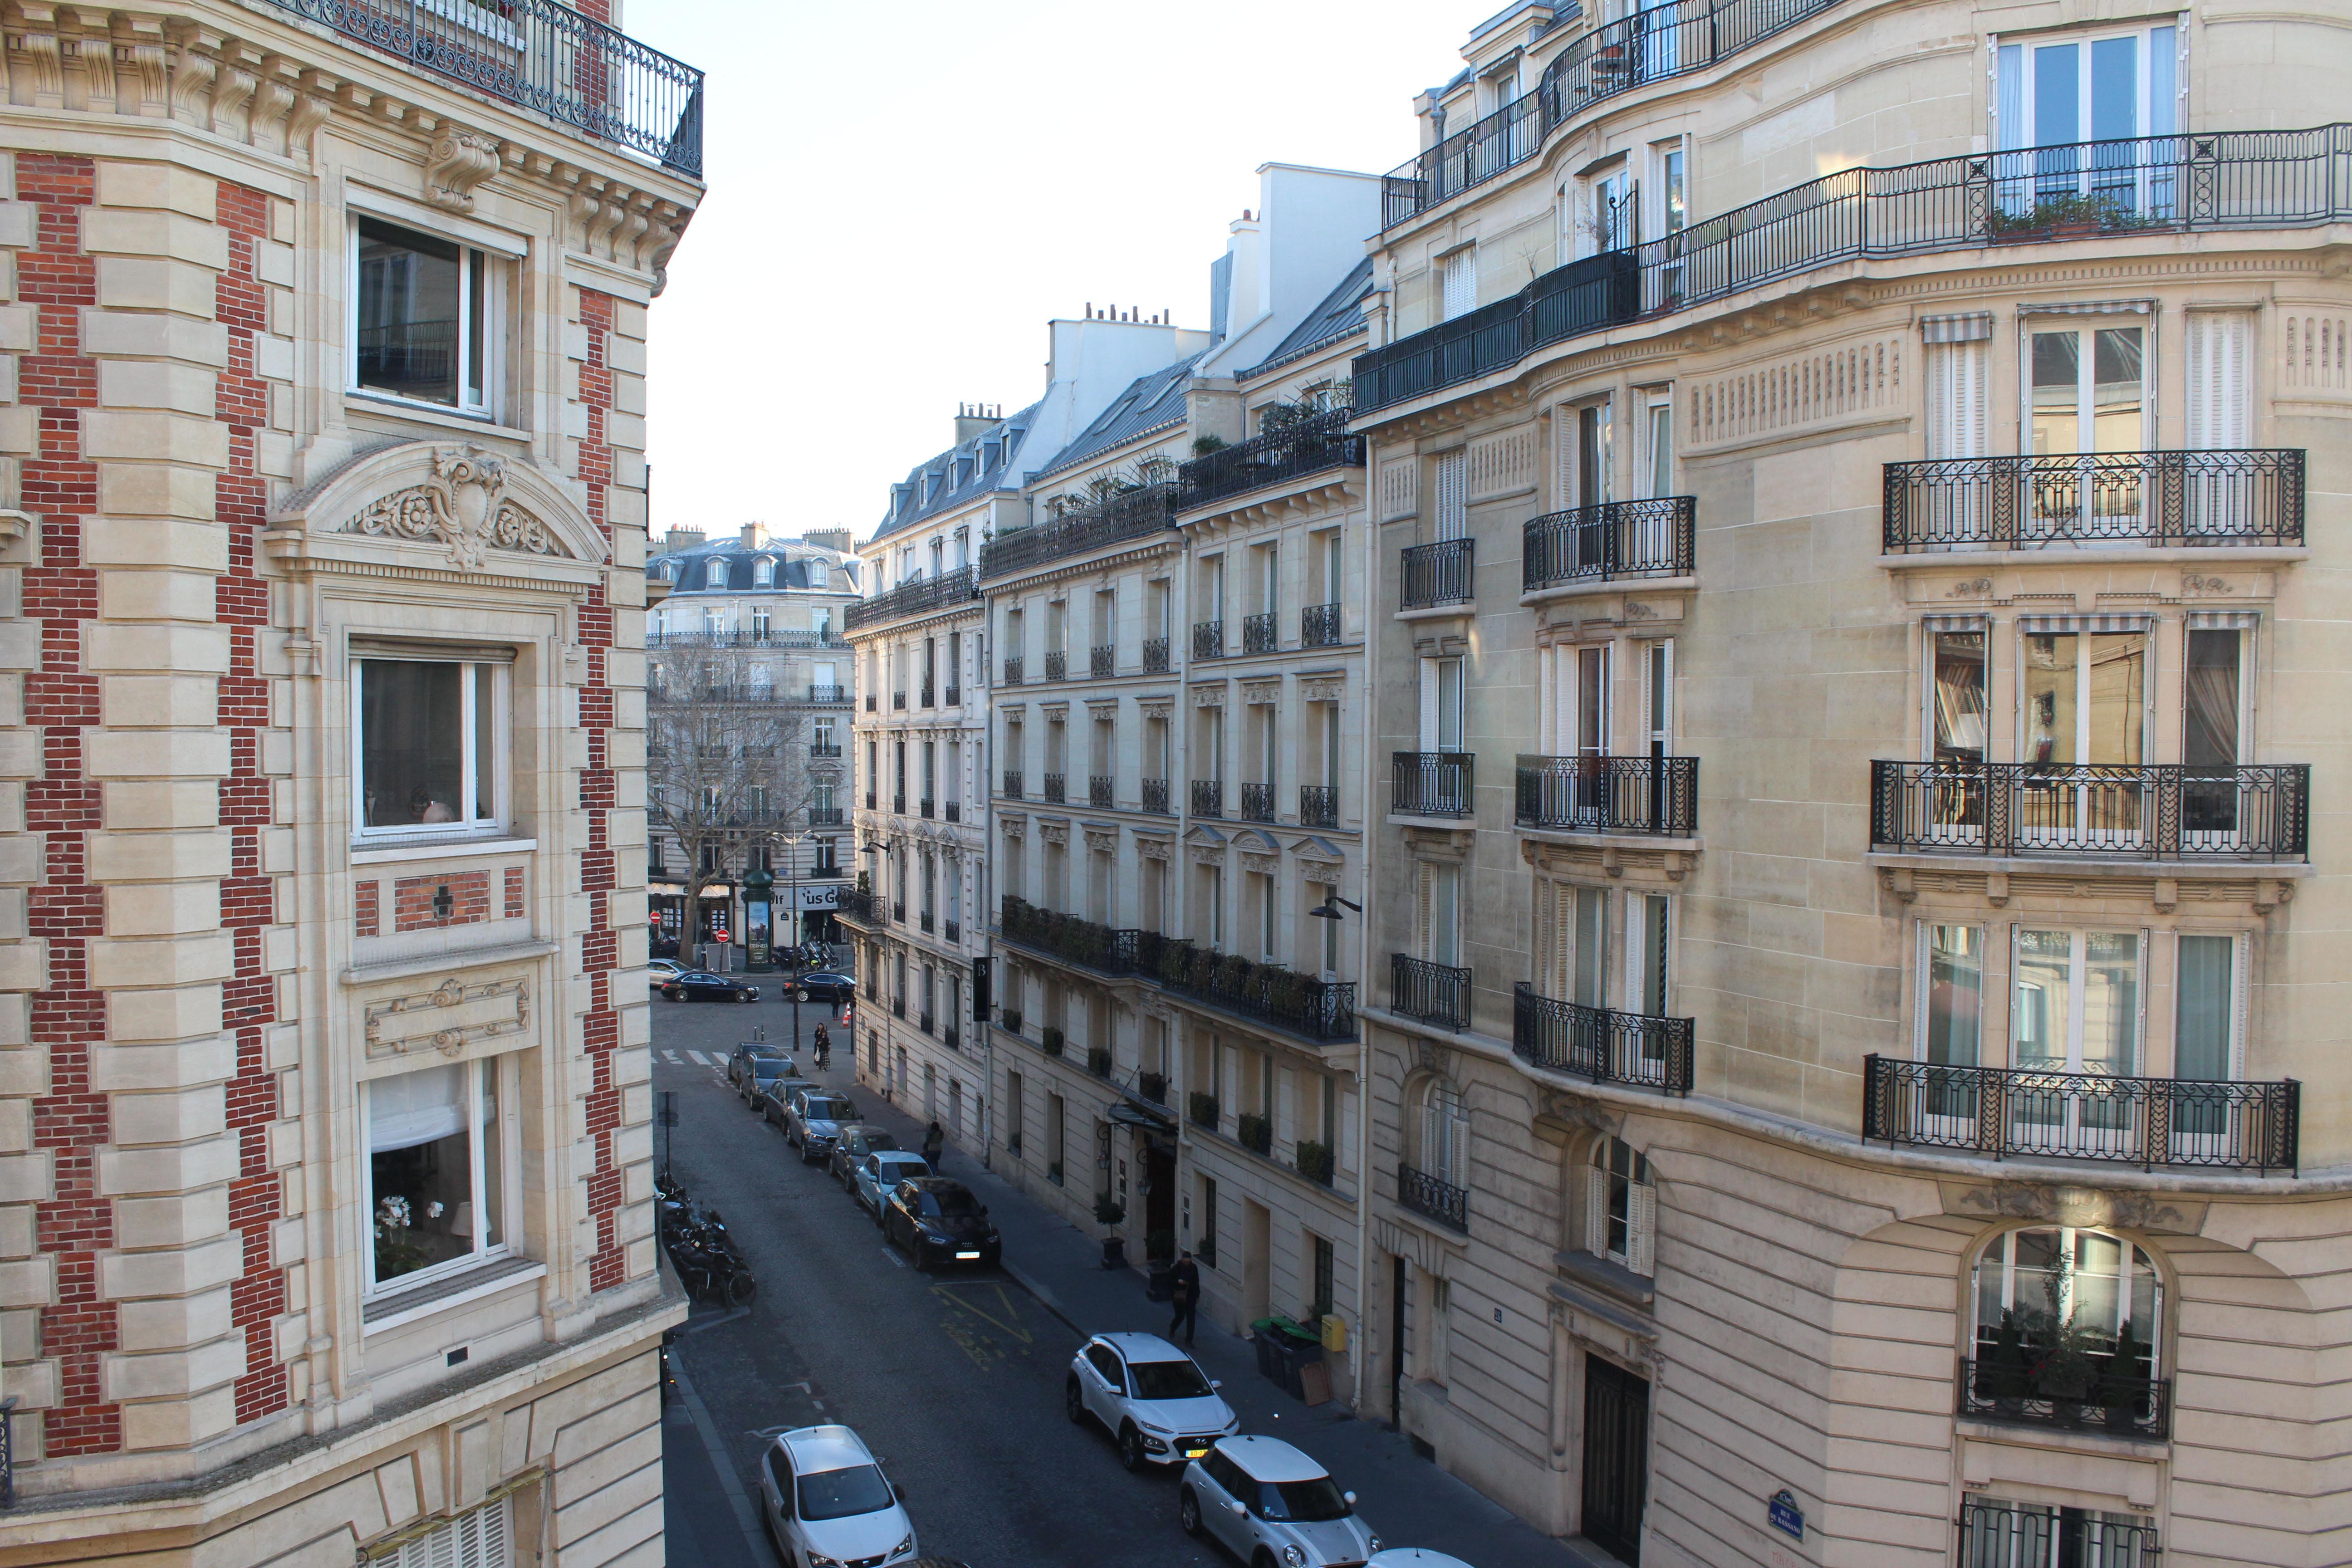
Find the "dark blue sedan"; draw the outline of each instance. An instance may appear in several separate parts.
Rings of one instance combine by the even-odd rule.
[[[660,993],[667,1000],[693,1002],[718,1001],[750,1003],[758,1000],[759,993],[756,987],[733,978],[702,971],[688,971],[673,976],[660,987]]]

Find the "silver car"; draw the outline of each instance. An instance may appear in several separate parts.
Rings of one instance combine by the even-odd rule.
[[[806,1568],[908,1563],[918,1556],[915,1531],[903,1506],[903,1494],[888,1480],[862,1440],[848,1426],[835,1425],[797,1429],[779,1436],[763,1456],[759,1475],[762,1517],[771,1539],[786,1563]]]
[[[812,1090],[795,1094],[791,1104],[784,1131],[787,1142],[798,1147],[803,1164],[823,1162],[829,1157],[833,1145],[845,1127],[862,1119],[856,1106],[844,1096]]]
[[[869,1153],[855,1171],[853,1191],[858,1202],[880,1226],[882,1212],[889,1195],[902,1181],[930,1174],[927,1162],[918,1153],[891,1150]]]
[[[1338,1564],[1360,1565],[1381,1543],[1353,1510],[1355,1493],[1342,1490],[1318,1463],[1289,1443],[1265,1436],[1227,1436],[1185,1468],[1179,1490],[1180,1522],[1188,1533],[1214,1540],[1252,1568],[1329,1568]]]

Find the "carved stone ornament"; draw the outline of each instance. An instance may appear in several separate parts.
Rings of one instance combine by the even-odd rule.
[[[1548,1090],[1542,1094],[1538,1114],[1546,1120],[1565,1126],[1615,1136],[1622,1131],[1623,1117],[1601,1102],[1584,1096],[1559,1090]]]
[[[1042,839],[1048,844],[1066,846],[1070,831],[1066,823],[1045,822],[1039,825],[1039,833]]]
[[[1454,1053],[1451,1048],[1433,1040],[1423,1038],[1417,1043],[1416,1060],[1419,1070],[1433,1077],[1450,1079],[1453,1074]]]
[[[1302,679],[1299,684],[1300,700],[1307,702],[1338,702],[1341,700],[1344,685],[1344,678],[1332,677],[1321,679]]]
[[[1164,864],[1171,861],[1172,847],[1169,840],[1150,837],[1139,837],[1136,842],[1137,851],[1140,858]]]
[[[1226,694],[1224,685],[1219,684],[1194,687],[1192,691],[1195,709],[1221,708],[1225,705]]]
[[[2185,1205],[2160,1194],[2076,1185],[2000,1180],[1985,1185],[1972,1185],[1946,1191],[1946,1212],[1987,1217],[2034,1220],[2078,1228],[2134,1230],[2192,1234],[2202,1228],[2204,1204],[2190,1202]]]
[[[1246,704],[1259,706],[1277,704],[1280,699],[1281,684],[1278,680],[1247,682],[1244,688],[1244,700]]]
[[[1225,864],[1226,853],[1222,846],[1194,845],[1190,847],[1190,860],[1193,865],[1222,868]]]
[[[1280,863],[1279,856],[1265,854],[1244,853],[1241,858],[1242,866],[1244,872],[1271,876],[1278,874]]]
[[[1138,710],[1148,719],[1168,720],[1172,716],[1173,700],[1164,698],[1139,698],[1137,701]]]
[[[1020,841],[1024,837],[1026,824],[1025,817],[1005,816],[1000,818],[1003,837],[1008,840]]]
[[[1104,854],[1117,854],[1118,836],[1115,829],[1100,829],[1089,828],[1085,831],[1086,843],[1090,851]]]
[[[374,1058],[404,1055],[429,1048],[453,1058],[475,1041],[520,1034],[529,1024],[528,981],[520,977],[467,984],[452,975],[432,991],[369,1003],[362,1015],[366,1056]]]
[[[438,542],[447,546],[453,564],[463,570],[479,570],[486,551],[492,549],[562,559],[573,557],[547,524],[504,498],[506,479],[504,460],[473,443],[434,449],[431,454],[432,477],[424,483],[379,498],[344,523],[341,531],[415,542]]]
[[[470,212],[475,205],[471,192],[499,168],[500,160],[499,141],[477,132],[447,126],[435,141],[426,156],[425,176],[425,197],[435,205],[456,212]]]
[[[1337,888],[1340,881],[1341,866],[1334,862],[1301,860],[1301,871],[1304,881],[1312,885]]]

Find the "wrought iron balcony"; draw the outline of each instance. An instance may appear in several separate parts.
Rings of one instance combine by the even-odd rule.
[[[1171,672],[1169,637],[1160,637],[1145,639],[1142,649],[1142,668],[1145,674],[1167,674]]]
[[[1523,756],[1517,758],[1516,778],[1516,820],[1520,826],[1563,831],[1691,837],[1696,833],[1698,759],[1687,757]]]
[[[1234,1134],[1235,1140],[1244,1147],[1260,1155],[1270,1155],[1272,1144],[1272,1128],[1270,1119],[1265,1114],[1245,1111],[1237,1115]]]
[[[1243,820],[1267,823],[1275,822],[1274,786],[1271,783],[1245,782],[1240,785],[1240,814]]]
[[[1173,526],[1176,485],[1161,482],[1122,493],[1088,508],[999,535],[983,547],[979,571],[982,580],[997,579],[1091,551],[1148,536]]]
[[[944,820],[952,824],[961,822],[961,805],[960,800],[951,799],[944,803]]]
[[[2303,862],[2308,858],[2309,764],[2255,764],[2214,768],[2165,765],[1874,762],[1871,795],[1872,844],[1877,848],[1916,853],[2171,861]]]
[[[2298,448],[1990,457],[1886,464],[1884,468],[1883,548],[1890,553],[1979,549],[2039,549],[2065,544],[2137,543],[2157,546],[2299,545],[2305,541],[2305,451]]]
[[[1114,1064],[1112,1053],[1107,1047],[1090,1046],[1087,1051],[1087,1070],[1097,1077],[1108,1078],[1111,1074]]]
[[[1221,1121],[1221,1106],[1217,1096],[1203,1091],[1194,1090],[1188,1095],[1187,1119],[1194,1125],[1213,1132],[1218,1130]]]
[[[894,923],[904,924],[906,921],[906,907],[903,900],[893,899],[890,903],[890,918]]]
[[[1405,1163],[1400,1163],[1398,1198],[1400,1206],[1454,1229],[1467,1233],[1468,1190],[1444,1182]]]
[[[2338,171],[2352,149],[2352,126],[2336,124],[2306,130],[2179,133],[2157,137],[2063,144],[1841,171],[1706,219],[1670,235],[1576,261],[1540,275],[1515,294],[1356,358],[1351,387],[1360,411],[1377,409],[1507,369],[1535,350],[1640,319],[1677,312],[1781,279],[1858,258],[2108,236],[2312,227],[2352,216],[2352,190]]]
[[[1044,679],[1051,683],[1067,679],[1067,657],[1066,651],[1047,651],[1044,657]]]
[[[1336,1174],[1336,1154],[1330,1145],[1315,1140],[1300,1140],[1294,1146],[1293,1164],[1301,1176],[1320,1185],[1328,1187],[1333,1184]]]
[[[1299,826],[1334,828],[1339,826],[1338,791],[1336,785],[1300,785],[1298,814]]]
[[[903,1021],[907,1016],[907,1008],[906,998],[902,995],[892,997],[891,1009],[894,1017]]]
[[[811,759],[823,760],[828,759],[836,760],[842,756],[842,749],[838,743],[821,742],[812,742],[808,747]]]
[[[2134,1163],[2293,1171],[2299,1167],[2299,1081],[2214,1081],[1939,1065],[1873,1056],[1865,1057],[1863,1137],[1889,1142],[1967,1151],[2000,1158],[2013,1154]]]
[[[1475,601],[1475,540],[1465,537],[1405,548],[1402,552],[1402,608],[1410,610]]]
[[[1066,1037],[1064,1030],[1057,1026],[1047,1025],[1041,1026],[1040,1041],[1041,1049],[1048,1056],[1058,1058],[1063,1056],[1066,1046]]]
[[[935,691],[933,684],[927,680],[920,685],[918,706],[927,709],[935,707]]]
[[[944,1047],[950,1050],[961,1050],[961,1035],[959,1027],[952,1022],[942,1026],[940,1032],[940,1037]]]
[[[1024,1016],[1021,1008],[999,1008],[999,1027],[1018,1037],[1024,1031]]]
[[[1464,817],[1472,814],[1473,754],[1461,752],[1399,752],[1392,754],[1392,779],[1391,813],[1409,816]]]
[[[813,704],[835,705],[847,703],[851,699],[849,689],[839,685],[824,685],[813,684],[809,689],[809,701]]]
[[[1151,1104],[1163,1107],[1167,1105],[1167,1080],[1164,1074],[1143,1069],[1136,1075],[1135,1092],[1138,1098]]]
[[[950,708],[960,706],[961,701],[961,689],[957,684],[950,683],[943,689],[942,706]]]
[[[950,944],[961,943],[961,931],[959,920],[951,916],[945,919],[942,924],[942,937]]]
[[[1196,623],[1192,629],[1192,658],[1195,660],[1221,659],[1225,654],[1223,623],[1221,619]]]
[[[1528,520],[1523,529],[1523,590],[1533,591],[1575,583],[1692,574],[1695,570],[1695,498],[1686,496],[1613,502],[1549,513]]]
[[[1148,778],[1141,781],[1141,809],[1148,814],[1171,815],[1169,781],[1164,778]]]
[[[814,826],[838,826],[844,824],[845,815],[841,808],[835,806],[812,806],[808,813],[809,824]]]
[[[1274,964],[1263,964],[1141,931],[1137,943],[1137,969],[1171,993],[1327,1044],[1351,1041],[1357,1037],[1354,983],[1325,982]]]
[[[1114,805],[1114,781],[1109,775],[1088,775],[1088,804],[1092,809],[1111,809]]]
[[[907,795],[901,791],[893,793],[891,811],[895,815],[905,815]]]
[[[1100,679],[1112,678],[1116,672],[1116,646],[1097,646],[1089,648],[1089,674],[1092,679]]]
[[[1201,508],[1231,496],[1341,468],[1360,468],[1365,461],[1362,437],[1348,434],[1350,408],[1336,408],[1307,416],[1287,428],[1242,440],[1181,464],[1179,473],[1182,492],[1179,504],[1184,510]]]
[[[919,577],[846,606],[843,617],[844,630],[853,632],[905,618],[979,601],[978,573],[970,566],[944,573],[936,577]]]
[[[1000,900],[1000,931],[1006,941],[1106,974],[1125,974],[1134,972],[1137,931],[1116,929],[1077,916],[1059,913],[1007,893]]]
[[[919,816],[924,819],[934,819],[936,814],[934,798],[926,796],[919,800]]]
[[[872,789],[867,789],[864,795],[865,809],[870,812],[877,809],[877,792]]]
[[[2103,1568],[2160,1568],[2159,1529],[2155,1523],[2124,1522],[2079,1509],[2030,1504],[2012,1504],[1970,1493],[1963,1497],[1958,1518],[1959,1542],[1958,1562],[1964,1564],[2099,1564]]]
[[[927,1011],[919,1011],[917,1018],[919,1027],[923,1034],[929,1035],[934,1034],[934,1016]]]
[[[1453,967],[1395,952],[1391,957],[1391,1010],[1400,1015],[1456,1030],[1468,1026],[1474,971],[1466,967]]]
[[[1020,656],[1007,656],[1003,658],[1002,684],[1008,687],[1017,687],[1024,684],[1024,658]]]
[[[1050,804],[1066,804],[1066,776],[1061,773],[1048,773],[1043,775],[1044,799]]]
[[[1533,1066],[1591,1079],[1656,1088],[1672,1094],[1688,1094],[1694,1080],[1694,1019],[1630,1013],[1557,1000],[1538,994],[1529,983],[1518,982],[1514,990],[1514,1051]]]
[[[919,927],[921,932],[928,935],[935,933],[936,919],[933,912],[927,910],[921,913],[919,918]]]
[[[903,711],[908,708],[908,694],[904,689],[893,691],[891,704],[893,710]]]
[[[555,0],[501,0],[488,5],[436,4],[432,0],[271,0],[272,4],[373,50],[536,115],[564,130],[608,142],[675,172],[698,180],[701,174],[703,73]]]
[[[2073,1379],[2053,1377],[2040,1346],[2026,1345],[2014,1364],[2003,1365],[1990,1355],[1961,1359],[1958,1367],[1957,1413],[1959,1416],[2010,1424],[2161,1441],[2168,1438],[2172,1393],[2170,1380],[2147,1375],[2145,1355],[2132,1357],[2133,1365],[2117,1367],[2116,1352],[2087,1356]]]
[[[1244,617],[1243,628],[1244,652],[1247,654],[1273,653],[1279,650],[1279,635],[1276,612],[1264,612]]]
[[[1341,639],[1341,615],[1339,603],[1331,603],[1307,606],[1301,610],[1301,647],[1309,648],[1336,646]]]
[[[1008,770],[1003,773],[1001,794],[1007,797],[1018,799],[1024,796],[1024,773],[1017,770]]]
[[[1191,787],[1191,815],[1196,817],[1223,818],[1223,785],[1221,781],[1208,780],[1192,780]]]

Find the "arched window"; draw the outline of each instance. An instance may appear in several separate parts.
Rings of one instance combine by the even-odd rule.
[[[1649,1276],[1654,1272],[1655,1190],[1647,1159],[1622,1140],[1612,1137],[1595,1143],[1587,1176],[1586,1206],[1586,1248],[1593,1254],[1622,1266],[1636,1275]]]
[[[706,563],[706,586],[711,588],[725,588],[728,584],[728,566],[724,558],[713,558]]]
[[[1441,1079],[1432,1079],[1423,1092],[1421,1161],[1423,1173],[1456,1188],[1465,1188],[1470,1120],[1459,1088]]]
[[[773,558],[762,556],[756,559],[754,565],[754,586],[764,588],[773,586],[775,563]]]
[[[807,570],[809,586],[814,589],[824,590],[829,588],[830,563],[820,557],[809,559]]]
[[[2006,1232],[1986,1246],[1974,1270],[1975,1320],[1967,1404],[1971,1411],[2077,1425],[2096,1410],[2105,1426],[2163,1434],[2159,1365],[2163,1302],[2162,1277],[2148,1253],[2130,1240],[2101,1231],[2066,1226],[2039,1226]]]

